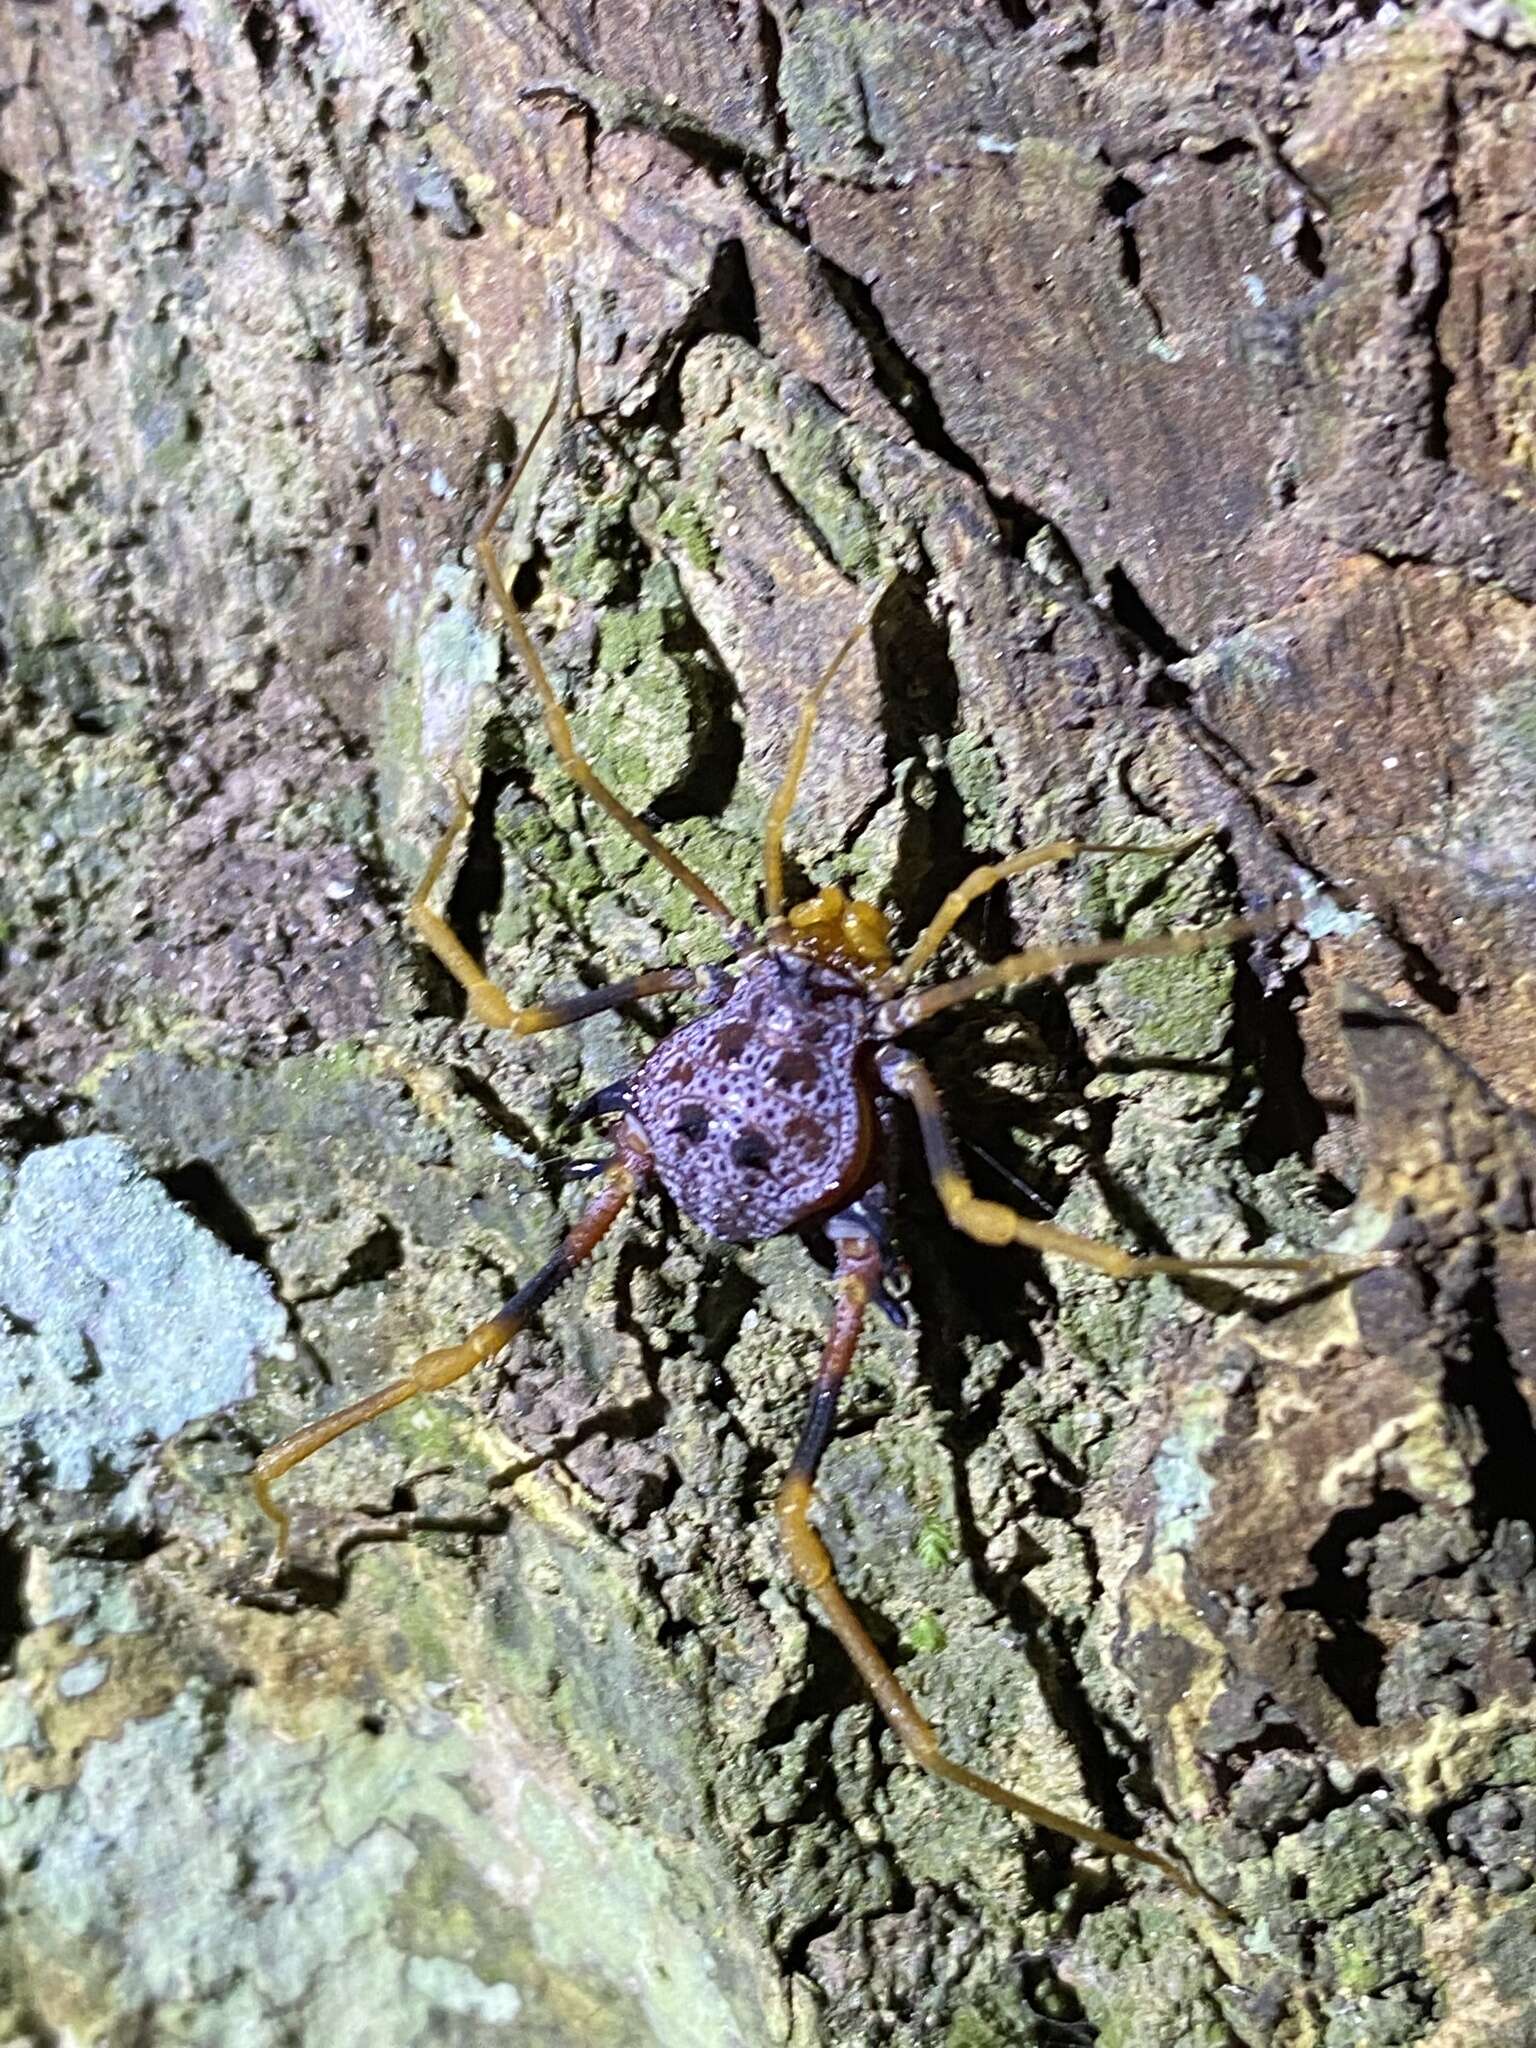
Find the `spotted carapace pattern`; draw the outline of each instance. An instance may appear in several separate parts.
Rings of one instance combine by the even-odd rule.
[[[746,968],[720,1007],[675,1030],[650,1055],[627,1090],[631,1114],[652,1154],[655,1177],[684,1213],[717,1238],[740,1243],[777,1235],[853,1194],[871,1160],[874,1118],[867,1072],[871,1008],[865,987],[832,966],[801,954],[782,950]]]

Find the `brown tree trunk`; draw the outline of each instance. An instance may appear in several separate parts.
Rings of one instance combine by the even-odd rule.
[[[111,0],[11,7],[0,24],[0,586],[4,607],[0,1080],[0,1512],[0,1870],[0,2033],[23,2042],[767,2044],[1455,2044],[1536,2041],[1536,1719],[1532,1719],[1536,1096],[1536,21],[1521,0],[1421,6],[673,4],[532,7],[519,0]],[[948,1019],[925,1043],[984,1191],[1143,1250],[1393,1244],[1399,1262],[1333,1291],[1117,1283],[955,1240],[910,1159],[899,1210],[914,1328],[870,1335],[825,1473],[824,1527],[851,1595],[956,1753],[1040,1798],[1174,1847],[1232,1910],[1227,1923],[1137,1870],[1099,1865],[912,1770],[785,1586],[768,1515],[829,1315],[828,1283],[797,1242],[713,1247],[652,1204],[554,1307],[508,1371],[343,1443],[293,1477],[299,1569],[274,1589],[245,1475],[255,1449],[478,1319],[539,1262],[558,1228],[563,1112],[636,1061],[659,1012],[523,1043],[483,1034],[399,922],[457,773],[477,795],[451,915],[517,999],[719,953],[707,920],[563,782],[465,549],[498,477],[563,377],[562,403],[503,533],[584,752],[744,912],[754,907],[762,817],[805,687],[884,576],[896,579],[872,640],[833,689],[792,840],[801,879],[850,883],[915,929],[976,859],[1066,833],[1157,842],[1221,828],[1182,857],[1043,870],[966,925],[956,961],[1043,934],[1139,933],[1300,898],[1299,926],[1242,952],[1126,965]]]

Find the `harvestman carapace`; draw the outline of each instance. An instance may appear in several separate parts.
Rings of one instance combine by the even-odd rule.
[[[931,1076],[900,1040],[910,1029],[956,1004],[1068,969],[1132,957],[1165,958],[1230,944],[1256,930],[1252,919],[1141,939],[1030,948],[956,979],[914,988],[967,908],[986,892],[1034,867],[1087,854],[1166,858],[1192,842],[1155,846],[1061,839],[979,867],[952,892],[901,958],[893,957],[887,916],[833,885],[800,903],[786,903],[783,841],[824,695],[891,588],[884,583],[805,699],[763,835],[763,923],[755,931],[609,790],[584,758],[505,579],[493,537],[507,503],[558,404],[558,389],[478,533],[476,545],[487,584],[539,699],[553,752],[576,786],[648,852],[726,932],[731,958],[725,968],[662,967],[598,989],[520,1009],[490,980],[430,902],[470,810],[463,792],[408,908],[411,927],[463,989],[474,1022],[520,1036],[556,1028],[645,997],[692,994],[703,1013],[666,1035],[634,1073],[600,1093],[594,1112],[611,1117],[611,1155],[598,1190],[548,1262],[496,1313],[457,1343],[418,1358],[401,1378],[280,1440],[256,1461],[253,1486],[286,1555],[290,1520],[273,1496],[273,1483],[329,1442],[410,1399],[448,1386],[503,1350],[596,1247],[637,1193],[658,1187],[701,1229],[717,1239],[748,1243],[792,1230],[825,1235],[835,1256],[835,1306],[802,1437],[776,1501],[778,1523],[789,1565],[856,1666],[891,1728],[922,1767],[1039,1825],[1154,1867],[1191,1892],[1199,1888],[1167,1857],[1039,1804],[952,1760],[838,1587],[829,1553],[809,1518],[817,1470],[834,1425],[839,1395],[871,1302],[890,1310],[886,1172],[891,1114],[899,1097],[914,1111],[930,1172],[949,1222],[986,1246],[1025,1245],[1118,1278],[1224,1270],[1308,1274],[1357,1272],[1366,1261],[1328,1256],[1205,1258],[1136,1255],[977,1196],[961,1169]]]

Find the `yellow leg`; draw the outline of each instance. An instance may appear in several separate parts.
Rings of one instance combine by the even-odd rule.
[[[1292,921],[1299,906],[1288,901],[1253,917],[1143,938],[1035,948],[1008,957],[987,968],[883,1003],[875,1014],[875,1029],[882,1037],[894,1037],[950,1007],[990,991],[1042,979],[1068,968],[1106,964],[1125,958],[1172,958],[1229,946],[1242,939]]]
[[[1192,1274],[1209,1271],[1269,1271],[1342,1276],[1370,1269],[1378,1260],[1322,1253],[1276,1257],[1252,1256],[1196,1258],[1136,1254],[1045,1222],[1022,1217],[1006,1205],[976,1196],[959,1164],[936,1087],[920,1061],[908,1052],[891,1049],[881,1056],[879,1071],[887,1086],[913,1103],[931,1177],[950,1223],[979,1242],[995,1247],[1012,1243],[1067,1258],[1118,1279],[1164,1274]]]
[[[291,1517],[273,1498],[272,1487],[278,1479],[338,1437],[417,1396],[445,1388],[503,1349],[600,1242],[648,1175],[648,1159],[637,1149],[621,1143],[621,1151],[602,1188],[545,1266],[494,1316],[478,1325],[457,1344],[427,1354],[415,1361],[402,1378],[290,1434],[260,1454],[251,1474],[258,1505],[277,1527],[279,1559],[287,1554]]]
[[[765,828],[763,854],[766,917],[771,923],[781,919],[784,907],[783,842],[786,825],[792,810],[825,693],[855,645],[873,621],[894,580],[894,576],[883,583],[861,618],[844,639],[823,672],[804,699],[781,783],[769,809]]]
[[[657,969],[609,986],[538,1005],[517,1007],[492,983],[429,900],[440,878],[450,852],[468,818],[471,802],[461,787],[457,790],[454,817],[435,848],[421,881],[410,902],[407,915],[411,928],[466,992],[471,1015],[481,1025],[523,1036],[572,1023],[585,1017],[651,995],[680,992],[700,986],[700,975],[686,968]]]
[[[1011,1790],[955,1761],[944,1752],[933,1728],[888,1665],[837,1584],[830,1555],[809,1518],[817,1469],[833,1426],[838,1394],[854,1352],[865,1313],[881,1279],[881,1253],[872,1238],[846,1237],[838,1245],[838,1299],[804,1434],[777,1500],[776,1513],[783,1546],[796,1579],[809,1594],[855,1666],[886,1721],[917,1764],[935,1776],[958,1785],[1040,1827],[1062,1833],[1107,1854],[1132,1857],[1158,1870],[1196,1898],[1208,1898],[1188,1875],[1165,1856],[1059,1812]]]
[[[1163,844],[1143,844],[1062,839],[1016,853],[998,862],[979,866],[947,895],[939,910],[900,963],[883,976],[879,985],[882,994],[894,994],[902,988],[932,959],[949,933],[970,905],[996,886],[1035,867],[1088,854],[1130,855],[1171,859],[1208,839],[1208,831]]]
[[[535,644],[510,593],[501,568],[493,536],[502,513],[556,407],[558,386],[526,447],[496,499],[474,542],[489,588],[540,701],[546,731],[559,762],[571,780],[690,893],[709,913],[723,923],[737,947],[747,942],[748,931],[715,891],[653,833],[603,782],[575,746],[571,729]]]

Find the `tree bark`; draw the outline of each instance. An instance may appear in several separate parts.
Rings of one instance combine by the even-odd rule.
[[[1536,2043],[1536,1560],[1529,1503],[1536,1434],[1536,17],[1514,0],[1375,7],[735,1],[550,10],[511,0],[117,0],[14,7],[0,23],[0,569],[5,645],[0,772],[0,1419],[5,1426],[0,1677],[0,2033],[23,2042],[808,2044]],[[1040,938],[1147,932],[1292,904],[1295,924],[1229,954],[1134,962],[954,1015],[923,1041],[984,1192],[1144,1251],[1388,1245],[1395,1261],[1341,1288],[1116,1282],[955,1239],[911,1157],[898,1210],[913,1328],[871,1333],[825,1471],[823,1526],[850,1594],[955,1753],[1036,1797],[1178,1850],[1232,1919],[926,1780],[908,1765],[783,1579],[767,1506],[795,1439],[831,1304],[825,1276],[794,1240],[723,1248],[645,1206],[502,1370],[346,1441],[295,1474],[296,1570],[275,1584],[245,1475],[256,1449],[478,1321],[542,1260],[561,1225],[565,1111],[633,1065],[664,1023],[656,1007],[526,1043],[480,1032],[400,920],[460,777],[476,798],[450,914],[516,1000],[720,954],[708,920],[562,779],[467,550],[500,476],[561,392],[501,537],[584,753],[738,909],[755,907],[762,819],[807,685],[887,576],[891,597],[830,694],[791,841],[799,882],[843,881],[915,930],[976,860],[1065,834],[1158,843],[1220,828],[1179,856],[1041,870],[962,926],[953,965]]]

